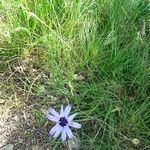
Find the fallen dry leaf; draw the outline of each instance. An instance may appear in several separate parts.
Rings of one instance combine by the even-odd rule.
[[[118,112],[120,115],[121,110],[121,107],[116,106],[112,111],[113,112]]]
[[[38,145],[33,145],[32,148],[32,150],[43,150],[41,149],[43,148]]]
[[[71,94],[74,95],[74,92],[75,90],[73,86],[69,80],[68,85],[70,89]]]
[[[74,80],[79,81],[81,81],[85,79],[86,78],[82,75],[76,74],[73,75]]]

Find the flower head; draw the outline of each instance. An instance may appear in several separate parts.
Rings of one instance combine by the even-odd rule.
[[[74,119],[77,114],[78,113],[73,114],[69,116],[69,114],[71,110],[71,106],[69,103],[69,106],[68,104],[64,110],[63,105],[61,105],[61,108],[60,113],[58,113],[52,108],[49,109],[49,113],[47,114],[47,118],[52,121],[56,123],[56,124],[49,132],[49,134],[53,136],[55,138],[57,138],[61,133],[61,138],[63,142],[67,139],[67,136],[70,140],[71,139],[73,138],[73,134],[70,128],[70,127],[77,128],[81,128],[81,124],[78,123],[74,121]]]

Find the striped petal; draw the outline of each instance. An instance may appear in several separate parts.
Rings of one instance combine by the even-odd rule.
[[[70,139],[73,138],[73,134],[69,127],[70,126],[66,126],[65,130],[67,134]]]
[[[68,117],[68,120],[69,122],[73,120],[78,113],[76,113]]]
[[[66,117],[68,116],[71,110],[71,105],[69,105],[71,104],[67,105],[64,112]]]
[[[59,117],[59,115],[52,107],[51,109],[50,107],[49,112],[56,117]]]
[[[54,138],[57,138],[60,134],[63,128],[63,127],[59,125],[54,135]]]
[[[74,128],[81,128],[82,125],[76,122],[70,122],[69,125],[70,126]]]
[[[52,121],[57,122],[59,121],[59,118],[55,117],[56,116],[50,115],[48,113],[47,118]]]
[[[63,105],[61,105],[60,116],[63,117],[64,117],[64,112]]]
[[[58,124],[56,124],[49,132],[50,135],[52,135],[56,132],[60,125]]]
[[[65,142],[67,135],[66,134],[66,130],[64,129],[63,128],[61,137],[63,142]]]

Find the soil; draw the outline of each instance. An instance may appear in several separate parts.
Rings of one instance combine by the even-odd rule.
[[[34,70],[31,75],[23,70],[11,69],[0,73],[0,150],[4,146],[8,144],[14,144],[14,150],[36,150],[36,148],[40,150],[51,150],[54,145],[53,139],[47,134],[52,125],[48,121],[45,116],[45,114],[49,106],[53,105],[53,103],[56,103],[57,98],[54,98],[54,96],[49,96],[49,100],[44,103],[42,103],[45,99],[39,94],[32,92],[31,86],[33,86],[35,82],[41,82],[46,76],[41,75],[41,71]],[[57,149],[59,150],[66,149],[66,148],[60,145]],[[42,92],[46,93],[44,90]]]

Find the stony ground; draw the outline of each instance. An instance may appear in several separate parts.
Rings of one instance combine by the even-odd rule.
[[[8,146],[6,149],[11,150],[11,145],[6,144],[12,144],[15,150],[37,150],[39,149],[48,150],[52,149],[53,144],[52,139],[48,136],[48,131],[51,125],[46,119],[44,114],[47,112],[48,106],[53,105],[53,101],[58,99],[51,95],[47,95],[48,100],[47,105],[43,105],[36,102],[46,100],[40,95],[32,93],[32,88],[35,82],[41,82],[44,78],[38,71],[34,74],[27,73],[19,68],[24,67],[18,65],[18,68],[13,67],[12,70],[7,71],[0,74],[0,87],[1,85],[0,92],[0,150],[5,149],[4,146]],[[41,92],[45,92],[43,88],[41,86]],[[65,149],[65,147],[60,147],[60,149]],[[29,83],[27,84],[27,79]],[[45,77],[46,79],[46,74]]]

